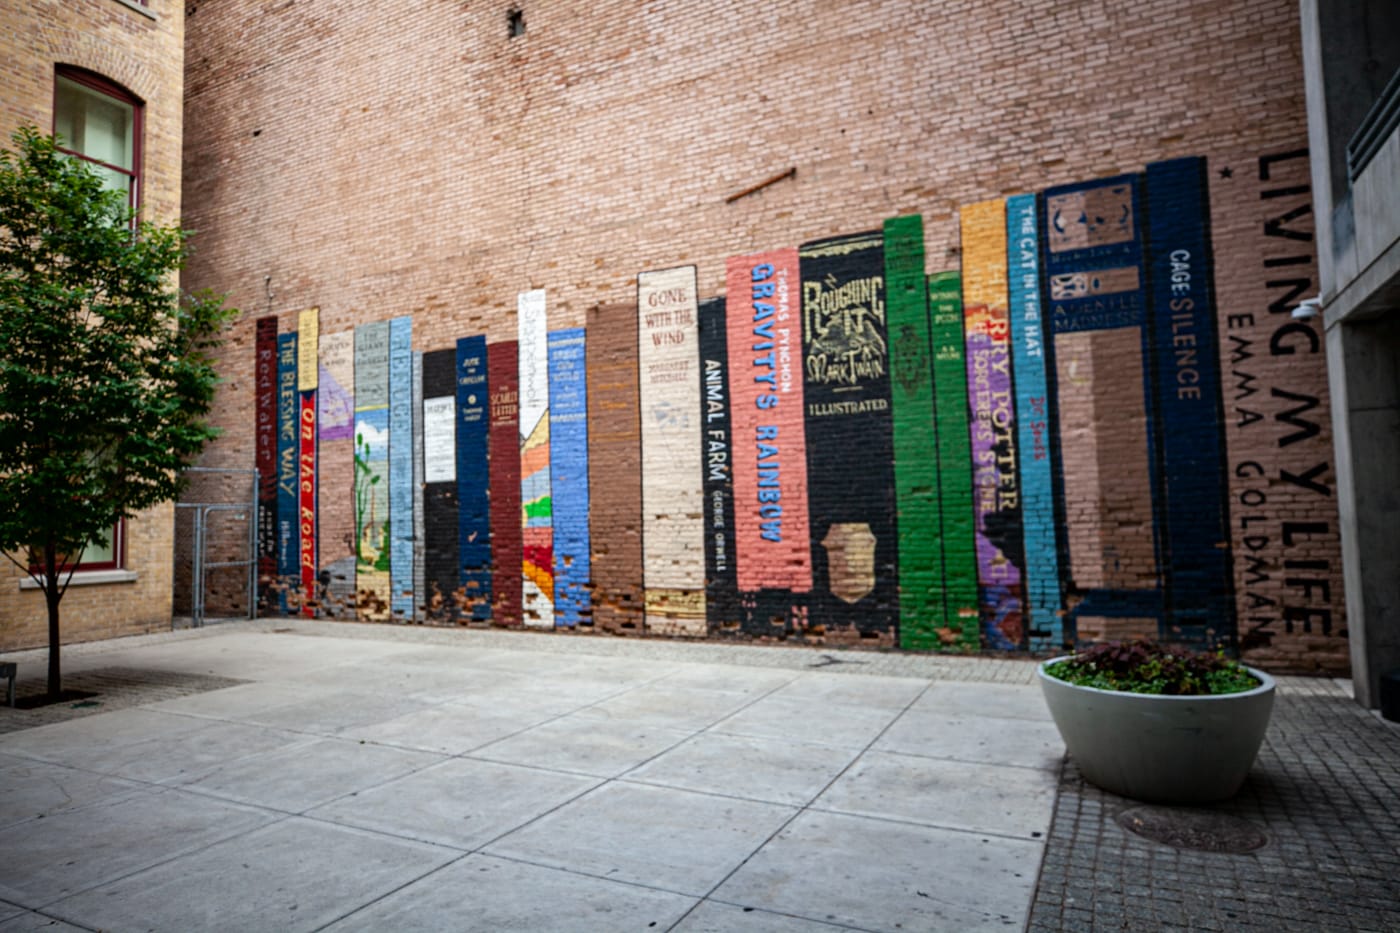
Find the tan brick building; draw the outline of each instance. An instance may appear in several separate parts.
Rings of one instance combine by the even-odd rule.
[[[112,183],[130,189],[144,216],[160,223],[174,223],[180,216],[183,124],[184,3],[173,0],[4,0],[0,49],[3,95],[0,99],[0,131],[6,139],[23,122],[63,134],[72,150],[104,165]],[[170,626],[172,582],[172,508],[166,505],[116,528],[112,548],[88,553],[62,603],[63,640],[80,641],[156,630]],[[0,583],[0,649],[33,647],[48,643],[44,598],[8,561]]]

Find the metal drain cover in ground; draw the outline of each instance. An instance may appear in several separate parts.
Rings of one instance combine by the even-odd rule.
[[[1241,818],[1218,812],[1155,806],[1139,806],[1122,811],[1115,820],[1120,826],[1138,835],[1173,847],[1225,854],[1243,854],[1259,849],[1267,843],[1267,838],[1261,828]]]

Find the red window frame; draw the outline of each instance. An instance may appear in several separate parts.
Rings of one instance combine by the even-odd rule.
[[[120,570],[125,569],[126,559],[126,520],[119,519],[113,529],[113,539],[112,556],[111,560],[95,561],[81,560],[75,568],[66,562],[66,555],[60,555],[59,571],[65,574],[72,570],[78,573],[94,571]],[[44,569],[42,563],[42,554],[38,549],[30,547],[30,573],[42,573]]]
[[[142,179],[144,124],[144,101],[126,88],[97,73],[75,66],[59,64],[55,68],[53,115],[53,125],[51,131],[56,132],[58,115],[58,78],[63,78],[112,98],[131,107],[133,115],[132,138],[132,165],[130,169],[104,162],[87,156],[75,149],[59,146],[59,150],[75,158],[124,174],[131,179],[129,206],[133,213],[139,209],[143,193]]]

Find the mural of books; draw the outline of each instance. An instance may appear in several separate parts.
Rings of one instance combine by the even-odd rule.
[[[406,315],[320,336],[314,311],[280,334],[276,316],[256,321],[256,459],[264,484],[258,515],[261,610],[363,620],[590,630],[625,635],[801,641],[954,652],[1051,652],[1087,642],[1136,636],[1232,648],[1342,637],[1337,519],[1329,497],[1323,363],[1312,323],[1292,321],[1282,297],[1244,306],[1234,279],[1217,290],[1217,269],[1257,268],[1265,296],[1280,266],[1297,275],[1299,230],[1268,216],[1268,198],[1213,192],[1206,158],[1183,158],[1145,166],[1141,171],[961,206],[959,268],[929,270],[921,217],[901,215],[872,230],[734,255],[722,267],[724,296],[700,296],[694,265],[638,271],[635,295],[589,309],[582,326],[552,326],[543,288],[520,292],[509,341],[462,333],[439,346],[413,346],[414,324]],[[1260,235],[1213,244],[1212,224],[1253,209]],[[421,375],[410,381],[412,352],[421,352]]]

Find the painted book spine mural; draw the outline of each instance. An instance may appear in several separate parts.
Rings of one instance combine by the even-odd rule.
[[[414,614],[413,583],[413,450],[411,317],[401,316],[389,321],[389,520],[391,595],[391,613],[397,620],[411,620]]]
[[[642,567],[641,452],[638,389],[638,318],[635,304],[596,305],[587,312],[587,370],[590,495],[590,538],[594,625],[599,629],[614,634],[640,633],[643,623]]]
[[[413,445],[412,476],[412,506],[413,524],[412,547],[412,568],[413,617],[421,620],[424,609],[425,578],[426,568],[424,516],[424,440],[422,418],[423,390],[422,381],[422,351],[412,351],[412,390],[411,412]]]
[[[933,274],[927,279],[933,363],[933,379],[937,410],[941,557],[943,569],[942,593],[944,625],[936,631],[942,648],[955,651],[977,651],[980,646],[980,617],[977,578],[976,527],[972,496],[973,484],[967,380],[966,349],[960,273],[953,271]]]
[[[319,336],[319,372],[317,393],[318,551],[319,578],[323,580],[322,615],[338,616],[354,605],[355,569],[353,496],[347,494],[354,482],[354,401],[353,330]]]
[[[303,615],[313,618],[319,605],[317,550],[317,403],[319,332],[318,310],[314,308],[299,313],[298,372],[299,418],[298,431],[298,481],[299,565],[303,610]]]
[[[354,352],[355,406],[354,487],[356,567],[356,606],[359,617],[373,621],[387,620],[390,611],[389,476],[389,322],[377,322],[355,328]]]
[[[812,547],[807,504],[808,490],[807,447],[805,431],[800,272],[796,248],[729,258],[725,269],[728,306],[727,352],[732,396],[735,581],[740,593],[743,631],[760,636],[781,636],[807,628],[808,597],[812,588]]]
[[[703,501],[704,505],[706,574],[706,615],[709,632],[731,632],[739,628],[741,615],[737,590],[731,437],[731,400],[725,298],[711,298],[700,301],[698,307],[698,336],[703,387],[700,411],[704,473]]]
[[[1253,662],[1310,669],[1318,658],[1345,656],[1348,650],[1336,496],[1337,470],[1330,423],[1325,341],[1321,319],[1293,320],[1291,313],[1301,300],[1319,294],[1308,150],[1287,148],[1213,155],[1209,163],[1211,219],[1218,303],[1224,403],[1235,607],[1240,649]]]
[[[455,352],[456,414],[456,521],[457,560],[454,575],[442,579],[454,582],[460,594],[457,600],[457,612],[466,620],[484,622],[492,619],[493,505],[488,481],[491,468],[489,461],[489,414],[488,351],[484,335],[458,339]],[[514,522],[516,512],[512,510],[506,517]],[[445,584],[444,592],[450,592],[450,586]],[[514,422],[507,426],[514,431]]]
[[[897,644],[897,555],[888,346],[882,234],[877,231],[805,243],[800,249],[805,418],[813,584],[809,623],[832,639],[867,638],[882,644]]]
[[[588,445],[587,420],[586,343],[583,328],[571,328],[548,333],[549,412],[550,426],[550,486],[553,504],[553,558],[555,622],[559,628],[591,624]]]
[[[285,333],[278,336],[278,424],[277,569],[281,591],[280,606],[283,612],[288,610],[287,589],[300,580],[299,496],[298,472],[300,403],[297,386],[298,338],[296,333]]]
[[[550,437],[547,320],[544,291],[535,289],[518,295],[520,476],[521,490],[521,522],[523,541],[523,620],[526,627],[554,628],[553,531],[553,500],[550,479]]]
[[[1150,379],[1151,336],[1147,324],[1138,176],[1122,176],[1047,190],[1042,201],[1048,332],[1052,338],[1057,392],[1053,456],[1061,482],[1061,505],[1067,526],[1066,635],[1080,641],[1159,634],[1164,623],[1154,496],[1157,480]]]
[[[1001,199],[964,206],[961,211],[964,305],[968,392],[971,409],[971,428],[981,621],[985,646],[999,651],[1025,648],[1024,601],[1024,565],[1021,506],[1017,469],[1018,454],[1012,377],[1008,301],[1005,212]]]
[[[1234,640],[1233,604],[1230,584],[1223,428],[1210,247],[1206,222],[1208,207],[1203,159],[1181,159],[1148,165],[1146,179],[1149,254],[1147,264],[1151,295],[1151,335],[1155,348],[1157,421],[1160,452],[1162,579],[1171,637],[1209,647]]]
[[[925,280],[922,218],[915,215],[888,219],[884,225],[884,255],[890,353],[895,482],[898,530],[899,631],[901,647],[929,650],[941,645],[937,631],[944,626],[943,557],[940,529],[939,470],[934,409],[932,351]]]
[[[277,502],[278,482],[277,457],[278,435],[278,353],[277,320],[274,315],[258,318],[255,327],[255,461],[258,477],[257,549],[258,577],[257,605],[260,613],[268,610],[273,581],[277,573]]]
[[[700,636],[706,633],[703,492],[699,412],[701,380],[698,372],[696,271],[693,265],[638,274],[639,364],[642,453],[643,563],[647,630],[661,634]]]
[[[453,348],[425,352],[423,358],[423,393],[422,410],[424,474],[423,503],[424,549],[424,587],[420,596],[426,618],[431,621],[456,622],[460,620],[459,599],[459,504],[457,462],[457,353]]]
[[[1049,393],[1046,374],[1046,340],[1042,318],[1037,200],[1034,195],[1017,195],[1006,200],[1010,338],[1015,387],[1015,401],[1025,559],[1026,622],[1029,648],[1033,651],[1049,651],[1065,645],[1061,616],[1061,600],[1053,473],[1048,428]]]
[[[489,344],[487,350],[490,409],[489,431],[490,435],[489,485],[491,490],[490,531],[492,571],[492,621],[500,625],[519,626],[523,616],[521,573],[524,560],[522,531],[520,433],[518,378],[519,342],[509,341]]]

